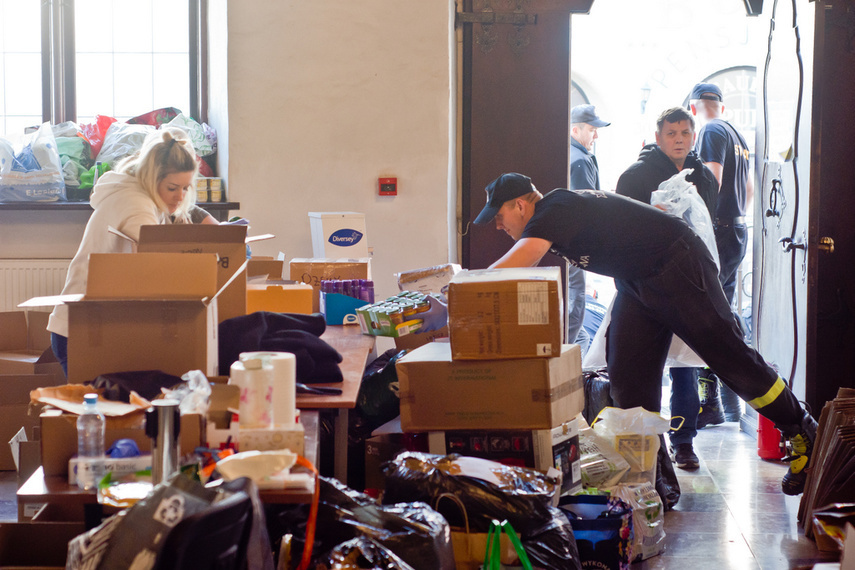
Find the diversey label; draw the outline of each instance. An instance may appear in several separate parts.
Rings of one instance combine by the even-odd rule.
[[[353,229],[340,229],[330,235],[328,240],[331,244],[342,247],[346,247],[355,245],[362,239],[363,235],[361,232]]]

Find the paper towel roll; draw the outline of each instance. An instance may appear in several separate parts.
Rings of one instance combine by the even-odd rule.
[[[273,367],[272,417],[274,425],[287,427],[294,424],[296,420],[296,358],[294,354],[286,352],[263,352],[255,352],[241,353],[241,358],[259,358]]]
[[[239,426],[243,428],[269,428],[273,421],[272,416],[273,368],[271,364],[264,361],[260,358],[246,358],[242,356],[240,360],[233,363],[230,369],[230,384],[236,384],[240,389],[239,416]]]

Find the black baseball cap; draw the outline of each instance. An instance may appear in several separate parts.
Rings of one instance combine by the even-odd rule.
[[[698,99],[711,100],[721,102],[723,101],[723,96],[720,87],[713,83],[698,83],[693,88],[690,96],[690,100],[700,100]]]
[[[577,105],[571,109],[571,123],[586,123],[591,125],[594,127],[605,127],[610,125],[610,123],[603,120],[596,114],[595,105]]]
[[[473,222],[477,224],[485,224],[491,222],[495,217],[502,206],[506,202],[527,194],[533,191],[533,187],[530,178],[521,174],[515,173],[505,173],[500,176],[487,185],[485,189],[487,194],[487,203]]]

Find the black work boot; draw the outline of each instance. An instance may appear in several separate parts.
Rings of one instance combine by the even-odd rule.
[[[690,441],[686,443],[678,443],[673,445],[674,458],[674,462],[677,467],[684,470],[695,470],[699,468],[699,459],[693,449],[693,445]]]
[[[718,379],[707,369],[703,369],[699,378],[698,386],[701,409],[697,421],[697,429],[701,429],[709,425],[716,425],[724,423],[725,419],[723,409],[720,392],[718,388]]]
[[[817,423],[806,411],[799,432],[794,435],[786,437],[787,449],[787,456],[784,460],[789,462],[789,468],[782,480],[782,493],[789,495],[800,495],[804,490],[808,468],[816,437]]]

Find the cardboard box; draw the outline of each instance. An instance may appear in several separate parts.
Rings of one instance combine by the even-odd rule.
[[[433,342],[414,350],[397,361],[396,367],[399,383],[401,406],[401,424],[404,432],[429,431],[457,429],[549,429],[559,426],[575,417],[584,408],[584,384],[581,368],[581,353],[578,345],[562,345],[561,357],[546,359],[528,359],[477,361],[452,361],[450,344],[441,342]]]
[[[370,259],[366,258],[360,259],[299,258],[294,258],[289,263],[290,280],[309,284],[314,288],[312,312],[320,312],[320,288],[322,280],[367,279],[371,279]]]
[[[464,270],[456,274],[449,284],[449,331],[453,358],[478,360],[544,357],[555,357],[560,353],[563,336],[562,284],[560,269],[556,267],[534,267],[468,271]]]
[[[448,326],[433,331],[423,332],[417,331],[413,334],[397,337],[394,340],[396,350],[413,350],[419,347],[434,341],[448,342]]]
[[[440,293],[447,296],[448,285],[452,278],[463,268],[458,264],[444,264],[431,267],[406,271],[396,274],[398,286],[401,291],[417,291],[425,294],[432,293]]]
[[[251,278],[259,276],[267,276],[267,280],[278,280],[283,279],[284,265],[284,261],[266,257],[255,256],[248,260],[247,273],[247,277]]]
[[[46,328],[50,312],[29,310],[24,311],[0,312],[0,374],[50,374],[64,379],[65,376],[60,365],[56,360],[51,349],[50,333]]]
[[[9,443],[23,426],[28,440],[36,440],[35,431],[39,424],[39,415],[29,415],[30,391],[40,387],[55,386],[65,384],[65,380],[52,375],[0,375],[0,470],[9,471],[17,470]]]
[[[247,226],[235,225],[174,224],[170,225],[149,225],[141,227],[138,248],[138,252],[207,253],[216,253],[220,259],[217,268],[217,289],[223,288],[237,272],[241,272],[246,261]],[[233,279],[220,295],[218,302],[218,322],[231,318],[247,314],[246,276],[242,278]]]
[[[280,281],[268,281],[264,283],[247,285],[247,314],[259,311],[265,311],[289,313],[311,314],[313,310],[313,301],[314,291],[312,287],[305,283],[297,283],[279,280]]]
[[[37,569],[55,569],[60,570],[65,568],[69,541],[86,530],[85,524],[81,522],[24,522],[0,524],[0,568]]]
[[[66,301],[69,310],[68,379],[70,383],[84,383],[106,373],[147,370],[160,370],[178,377],[196,368],[209,375],[216,374],[218,367],[217,325],[218,295],[222,289],[217,287],[218,257],[213,254],[139,253],[135,254],[90,254],[86,294],[36,298],[25,302],[21,306],[35,306]]]
[[[65,413],[57,409],[47,409],[40,415],[41,431],[41,447],[42,463],[45,476],[59,475],[68,477],[69,460],[77,453],[77,415]],[[123,418],[108,417],[106,423],[105,448],[109,448],[116,439],[129,438],[136,442],[142,453],[151,453],[151,439],[145,434],[144,427],[145,422],[143,413],[138,413],[132,418]],[[180,418],[179,448],[181,454],[192,452],[197,447],[204,444],[203,437],[205,433],[205,418],[198,414],[183,414]]]
[[[357,258],[368,257],[369,253],[366,236],[365,214],[353,212],[309,212],[313,251],[315,257],[333,258],[344,257]]]
[[[562,473],[561,494],[571,494],[582,490],[580,451],[579,446],[579,431],[577,419],[573,419],[551,430],[509,430],[505,429],[436,431],[429,434],[429,453],[445,455],[455,453],[460,455],[484,458],[508,465],[532,468],[544,472],[553,467]]]

